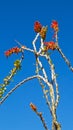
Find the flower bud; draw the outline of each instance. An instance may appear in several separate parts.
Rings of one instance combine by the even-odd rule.
[[[34,31],[38,33],[41,31],[42,26],[39,21],[36,21],[34,24]]]

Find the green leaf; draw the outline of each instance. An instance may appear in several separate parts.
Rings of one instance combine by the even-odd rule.
[[[16,68],[20,68],[21,64],[20,60],[16,60],[14,63],[14,65]]]
[[[13,75],[16,74],[16,68],[13,68],[11,71],[12,76]]]

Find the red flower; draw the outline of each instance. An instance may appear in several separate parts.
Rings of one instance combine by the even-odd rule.
[[[20,52],[20,48],[16,47],[14,48],[12,48],[12,52],[15,53],[19,53]]]
[[[7,56],[7,57],[11,55],[13,53],[18,53],[22,50],[21,49],[17,47],[13,47],[15,48],[12,48],[8,50],[5,52],[5,56]]]
[[[39,21],[36,21],[34,24],[34,31],[38,33],[41,31],[42,26]]]
[[[30,103],[30,106],[33,111],[37,111],[37,110],[36,106],[32,103]]]
[[[50,50],[55,50],[57,47],[56,43],[53,41],[49,41],[51,42],[44,42],[45,47],[46,45],[46,50],[52,49]]]
[[[59,28],[58,27],[58,22],[54,20],[53,20],[51,24],[51,28],[53,28],[55,32],[56,30],[58,33]]]
[[[10,50],[9,50],[5,52],[5,56],[7,56],[7,57],[11,55],[11,54]]]

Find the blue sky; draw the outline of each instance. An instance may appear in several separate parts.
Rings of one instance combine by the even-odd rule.
[[[4,51],[12,47],[17,46],[17,44],[13,41],[16,39],[28,47],[32,48],[32,40],[34,39],[35,35],[33,28],[33,25],[36,20],[38,20],[44,25],[48,25],[50,28],[50,24],[53,19],[57,20],[59,24],[59,44],[65,54],[71,62],[73,65],[73,56],[72,58],[73,52],[73,1],[71,0],[60,0],[62,1],[54,0],[46,0],[44,1],[40,0],[34,1],[36,0],[26,1],[22,0],[16,1],[18,0],[8,1],[10,0],[4,1],[0,1],[0,64],[0,82],[2,83],[3,78],[8,74],[9,70],[13,67],[13,63],[16,58],[19,58],[19,56],[14,55],[7,59],[4,56]],[[3,130],[44,130],[40,121],[40,120],[30,108],[29,106],[30,102],[32,102],[38,106],[40,112],[41,111],[42,111],[48,125],[50,127],[51,124],[50,121],[51,120],[49,110],[48,110],[46,105],[45,100],[43,97],[42,91],[37,80],[33,80],[33,82],[31,81],[25,84],[15,91],[0,107],[0,129]],[[73,128],[73,77],[73,73],[71,72],[58,52],[54,52],[54,54],[52,54],[53,61],[56,66],[56,73],[58,73],[58,79],[60,95],[60,100],[59,105],[57,110],[58,118],[59,121],[62,125],[62,130],[72,130]],[[9,90],[17,83],[28,76],[34,74],[35,67],[34,66],[35,60],[33,55],[27,52],[25,52],[25,60],[23,61],[22,70],[15,76],[14,81],[8,88]],[[49,34],[48,32],[47,38],[49,41]]]

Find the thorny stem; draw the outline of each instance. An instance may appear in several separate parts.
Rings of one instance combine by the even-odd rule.
[[[64,54],[59,46],[58,46],[57,50],[58,50],[64,60],[72,72],[73,72],[73,68],[71,64]]]
[[[38,112],[38,110],[36,106],[32,103],[30,103],[30,105],[31,109],[35,112],[37,116],[39,116],[40,119],[42,123],[44,128],[46,129],[44,130],[49,130],[43,117],[42,112]]]
[[[48,81],[48,78],[45,70],[40,60],[39,59],[38,57],[37,60],[37,61],[41,69],[46,80]]]
[[[33,47],[36,54],[35,53],[36,61],[36,71],[38,75],[39,73],[39,65],[41,70],[42,70],[44,76],[48,83],[48,78],[45,70],[40,60],[39,61],[39,57],[38,57],[41,52],[41,51],[43,48],[43,39],[41,37],[41,45],[38,53],[35,45],[35,43],[38,37],[34,37],[36,38],[32,41],[35,41],[33,43]],[[51,112],[51,106],[49,101],[48,98],[47,94],[46,94],[44,89],[46,89],[42,87],[44,86],[45,87],[40,79],[38,79],[43,91],[44,95],[45,98],[48,106],[49,106]]]
[[[46,100],[46,104],[47,104],[49,108],[51,113],[52,113],[51,104],[48,98],[48,96],[45,90],[45,85],[43,84],[41,79],[39,79],[39,82],[42,88],[43,93]]]
[[[43,66],[42,65],[41,61],[39,59],[37,50],[35,44],[37,39],[39,35],[39,32],[34,39],[32,43],[33,45],[34,50],[36,59],[36,63],[39,64],[39,65],[41,68],[45,78],[46,79],[48,80],[48,78],[45,70]],[[43,47],[43,39],[41,37],[41,46],[39,51],[41,52],[41,50]]]
[[[55,120],[53,120],[52,123],[52,130],[61,130],[61,125]]]
[[[42,83],[42,80],[38,79],[39,80],[39,82],[42,88],[43,93],[46,100],[47,105],[48,105],[49,108],[51,113],[51,104],[50,104],[50,101],[48,100],[48,96],[45,90],[45,87],[44,84]],[[37,74],[39,74],[39,67],[38,67],[38,63],[40,66],[41,69],[45,77],[45,79],[48,79],[46,78],[46,74],[43,72],[43,70],[44,69],[41,62],[39,61],[39,59],[37,58],[37,61],[36,61],[36,70],[37,70]],[[40,62],[40,63],[39,63]],[[40,63],[41,63],[41,64]],[[45,71],[45,70],[44,71]]]
[[[42,87],[42,89],[44,96],[46,100],[46,102],[50,110],[51,113],[51,105],[49,99],[48,101],[48,96],[45,90],[45,88],[44,84],[43,84],[41,79],[38,79],[41,87]],[[36,68],[37,66],[37,71],[39,75],[39,69],[37,65]],[[42,69],[42,68],[41,67],[41,69]]]
[[[59,91],[58,91],[58,85],[56,80],[55,68],[54,68],[54,64],[52,62],[49,55],[47,53],[44,55],[48,62],[50,66],[50,69],[51,69],[51,77],[52,77],[52,81],[54,81],[52,82],[52,87],[50,89],[51,102],[52,102],[52,106],[51,106],[51,113],[53,118],[53,123],[52,123],[52,130],[60,130],[60,129],[57,129],[60,128],[59,126],[61,125],[57,122],[57,116],[56,116],[56,108],[59,102]],[[56,93],[54,93],[54,88],[53,88],[54,84],[55,84],[56,87]],[[56,101],[55,101],[55,94],[56,94]],[[58,128],[57,128],[58,127]]]
[[[57,107],[59,102],[60,94],[59,96],[58,84],[56,78],[55,68],[54,65],[51,60],[49,55],[47,54],[43,55],[45,56],[50,66],[51,72],[52,82],[53,86],[55,83],[56,91],[56,96],[55,107]]]
[[[50,106],[50,102],[47,101],[48,99],[47,99],[46,94],[44,92],[46,91],[43,91],[43,93],[45,94],[45,97],[46,97],[46,101],[49,103],[48,105],[49,105],[50,110],[53,118],[53,121],[54,123],[52,124],[52,130],[57,130],[55,129],[55,125],[54,125],[56,121],[57,122],[57,117],[56,117],[56,107],[59,101],[59,95],[58,95],[58,85],[56,80],[56,75],[55,76],[54,65],[52,63],[50,57],[46,55],[47,56],[46,59],[48,58],[49,59],[48,62],[50,64],[50,68],[51,68],[52,81],[55,82],[55,85],[56,85],[56,91],[57,91],[57,100],[56,100],[56,106],[55,106],[55,94],[54,94],[54,88],[53,88],[53,84],[51,84],[51,86],[49,87],[49,85],[48,85],[48,80],[46,80],[47,81],[47,84],[50,89],[50,97],[51,97],[51,106]],[[46,76],[45,75],[46,75],[46,72],[45,71],[43,71],[44,70],[44,68],[42,68],[43,66],[42,66],[42,63],[40,61],[37,55],[37,49],[36,49],[35,43],[37,39],[36,40],[34,40],[35,42],[33,42],[33,47],[34,47],[34,50],[36,55],[36,58],[38,63],[37,64],[39,64],[42,69],[42,72],[43,72],[45,79],[46,79]],[[40,47],[40,49],[38,54],[40,55],[41,54],[41,50],[43,48],[43,41],[41,40],[41,43],[42,45],[41,46],[42,46],[42,48]],[[40,81],[40,85],[42,86],[42,83],[41,80],[39,80]],[[38,69],[38,66],[37,66],[37,69]],[[45,90],[43,89],[43,90]],[[44,73],[45,72],[45,73]],[[54,126],[54,127],[53,126]],[[54,128],[54,129],[53,129]]]
[[[48,96],[45,90],[45,88],[44,84],[43,84],[41,79],[38,79],[41,87],[42,87],[42,89],[44,96],[46,100],[46,102],[50,110],[51,113],[51,105],[49,99],[48,101]],[[39,74],[39,70],[38,63],[40,65],[39,62],[40,61],[36,62],[36,70],[37,74]],[[44,67],[40,66],[41,69],[43,72],[42,68]],[[41,63],[41,65],[42,65],[42,64]],[[45,76],[45,75],[44,74],[44,76]]]
[[[71,64],[62,51],[58,44],[58,36],[56,31],[56,35],[55,39],[56,37],[56,42],[58,46],[57,45],[57,49],[66,63],[72,72],[73,72],[73,68]]]
[[[35,111],[36,113],[39,117],[40,118],[45,129],[45,130],[49,130],[46,124],[41,112]]]

